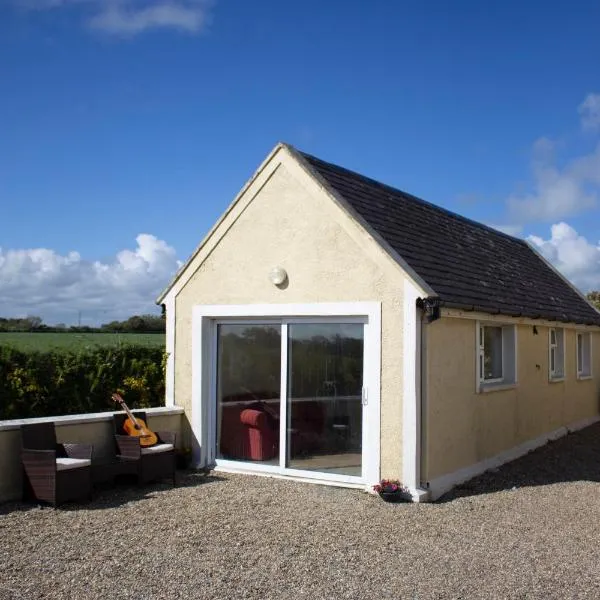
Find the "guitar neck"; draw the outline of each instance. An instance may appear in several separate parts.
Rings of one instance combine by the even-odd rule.
[[[128,416],[137,428],[138,427],[138,423],[136,419],[124,401],[121,403],[124,410]]]

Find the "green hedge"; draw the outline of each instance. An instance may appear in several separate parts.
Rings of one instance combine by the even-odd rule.
[[[113,392],[120,391],[130,408],[146,408],[164,404],[166,354],[163,349],[136,345],[124,345],[117,347],[101,347],[76,351],[61,350],[26,352],[6,346],[0,346],[0,420],[108,411],[117,409],[110,396]]]

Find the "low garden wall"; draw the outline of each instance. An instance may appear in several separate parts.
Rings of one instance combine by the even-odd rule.
[[[51,422],[55,424],[58,442],[76,442],[94,445],[94,461],[108,459],[114,455],[113,412],[83,414],[0,421],[0,502],[21,498],[22,488],[20,453],[21,444],[20,426],[28,423]],[[167,430],[177,433],[178,447],[181,443],[182,435],[183,408],[178,407],[158,407],[145,409],[150,430]]]

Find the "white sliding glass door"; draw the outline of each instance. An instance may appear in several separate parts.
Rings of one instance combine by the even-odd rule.
[[[281,391],[281,324],[223,324],[217,325],[217,384],[216,455],[218,459],[239,460],[249,460],[266,464],[278,464],[279,449],[279,419]]]
[[[363,323],[293,323],[288,325],[287,388],[286,467],[296,469],[361,477],[362,472],[362,430],[363,418],[362,399],[363,377]]]
[[[216,358],[213,362],[214,401],[212,438],[216,442],[215,457],[217,465],[242,467],[246,470],[259,470],[306,477],[344,481],[359,481],[363,476],[363,452],[365,445],[365,330],[367,319],[363,317],[343,317],[311,318],[255,320],[214,320],[212,348]]]

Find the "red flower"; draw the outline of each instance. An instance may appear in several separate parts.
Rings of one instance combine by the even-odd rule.
[[[394,493],[407,491],[406,489],[399,481],[395,480],[382,479],[379,483],[373,486],[373,490],[378,493],[386,492],[390,492]]]

